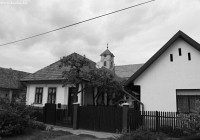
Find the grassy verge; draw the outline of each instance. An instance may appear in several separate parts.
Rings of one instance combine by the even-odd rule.
[[[49,131],[33,130],[27,130],[25,134],[17,136],[10,137],[6,137],[2,139],[9,140],[47,140],[56,138],[61,136],[72,135],[71,133],[63,131]]]

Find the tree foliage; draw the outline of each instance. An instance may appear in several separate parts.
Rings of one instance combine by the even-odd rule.
[[[114,92],[116,96],[121,93],[122,86],[121,82],[123,81],[122,79],[116,76],[114,72],[103,67],[99,69],[98,70],[95,66],[95,63],[91,61],[85,57],[83,57],[77,54],[75,54],[73,55],[67,56],[62,58],[60,68],[65,67],[63,74],[64,79],[63,82],[63,86],[67,84],[74,84],[78,89],[78,85],[81,84],[82,90],[76,93],[82,92],[88,88],[90,87],[95,88],[97,88],[97,95],[93,98],[97,98],[98,99],[102,94],[107,93],[108,97],[112,99]],[[86,85],[84,89],[83,87],[83,83],[86,83],[87,87]]]

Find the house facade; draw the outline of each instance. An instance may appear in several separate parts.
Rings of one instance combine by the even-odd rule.
[[[200,46],[197,42],[181,31],[179,31],[154,55],[138,70],[126,81],[125,86],[140,94],[140,100],[144,105],[144,111],[155,111],[192,112],[198,108],[198,101],[200,101],[200,64],[199,66],[200,58]]]
[[[0,97],[2,98],[6,98],[11,101],[16,97],[20,97],[26,94],[26,86],[21,83],[20,84],[20,79],[30,74],[28,73],[11,69],[5,68],[0,68]]]
[[[69,67],[64,67],[60,68],[59,66],[61,62],[59,61],[58,61],[22,79],[21,80],[21,81],[26,83],[27,87],[26,97],[26,101],[27,105],[33,105],[39,107],[43,107],[46,103],[50,103],[61,104],[61,108],[66,108],[72,106],[73,103],[77,103],[81,105],[94,105],[94,96],[96,96],[97,92],[97,88],[88,88],[83,92],[79,92],[77,96],[75,97],[73,93],[74,89],[75,91],[75,86],[72,84],[68,84],[64,86],[63,85],[63,76],[62,72],[65,70],[69,70]],[[141,66],[140,64],[136,65],[129,65],[115,66],[114,68],[114,55],[107,49],[100,55],[101,57],[100,62],[96,63],[91,60],[88,59],[88,60],[92,66],[97,67],[97,68],[104,67],[115,73],[118,77],[125,78],[127,79],[129,77]],[[107,104],[107,98],[106,94],[101,97],[100,96],[99,104],[101,104],[102,100]],[[76,55],[80,58],[85,57],[76,53],[73,53],[68,56]],[[81,91],[81,83],[78,88],[78,91]],[[86,86],[84,82],[83,84],[83,88]]]
[[[22,79],[21,80],[21,81],[26,83],[27,85],[26,100],[27,105],[33,105],[39,107],[43,107],[46,103],[61,104],[61,108],[66,108],[67,105],[72,105],[73,103],[77,103],[81,105],[88,105],[93,103],[93,90],[88,88],[85,92],[81,93],[81,92],[75,97],[73,93],[74,89],[75,91],[75,86],[72,84],[68,84],[64,86],[63,85],[63,79],[64,81],[63,75],[63,71],[65,70],[69,70],[69,67],[60,67],[61,62],[59,61],[58,61],[54,63],[30,75]],[[84,57],[76,53],[74,53],[70,55],[75,55],[81,58],[83,58]],[[94,62],[90,60],[88,60],[91,64],[95,66]],[[82,90],[81,89],[81,86],[79,83],[78,91]],[[84,83],[83,86],[85,86]]]

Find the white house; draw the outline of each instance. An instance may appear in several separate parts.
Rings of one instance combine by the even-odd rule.
[[[50,103],[61,104],[64,109],[66,105],[71,105],[76,102],[82,105],[92,104],[93,100],[93,93],[92,89],[87,89],[85,93],[81,93],[81,92],[75,97],[73,93],[73,90],[75,90],[74,85],[70,84],[69,84],[65,86],[64,87],[62,82],[64,78],[62,77],[62,73],[64,69],[69,69],[69,67],[64,67],[60,68],[60,60],[56,62],[26,77],[20,80],[23,82],[26,82],[27,86],[26,99],[26,104],[29,105],[33,105],[39,107],[43,107],[46,103]],[[76,53],[72,53],[71,56],[75,55],[80,58],[84,57]],[[95,66],[96,63],[88,59],[91,65]],[[81,90],[81,86],[79,84],[79,91]]]
[[[94,98],[93,98],[96,94],[97,93],[97,89],[88,89],[82,93],[78,93],[78,98],[73,96],[72,91],[74,90],[74,86],[69,84],[65,86],[64,87],[62,82],[63,80],[62,73],[65,68],[59,68],[60,62],[61,61],[58,61],[40,70],[22,79],[21,80],[21,81],[26,83],[27,85],[26,100],[27,105],[33,105],[38,107],[42,107],[47,103],[53,103],[58,104],[60,103],[62,107],[70,106],[75,102],[80,104],[81,105],[90,105],[94,104]],[[114,68],[114,55],[107,49],[99,56],[101,56],[101,60],[100,60],[99,64],[104,67],[114,71],[120,77],[127,78],[131,76],[141,65],[140,64],[134,65],[128,65],[116,66],[114,70],[113,66]],[[76,53],[73,53],[69,55],[75,55],[81,58],[83,58],[84,57]],[[97,64],[91,60],[87,60],[94,66]],[[104,98],[106,103],[106,94],[105,97],[101,97],[100,101]],[[81,86],[79,84],[79,91],[81,90]]]
[[[140,94],[140,100],[144,105],[144,111],[170,111],[177,112],[175,111],[189,112],[193,112],[197,107],[196,101],[200,99],[200,45],[194,40],[181,31],[178,31],[159,51],[155,54],[136,72],[126,81],[125,85],[134,91]]]

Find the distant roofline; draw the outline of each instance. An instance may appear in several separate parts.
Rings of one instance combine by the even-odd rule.
[[[20,72],[24,73],[31,74],[30,72],[26,72],[24,71],[18,70],[11,68],[0,67],[0,68],[10,70]]]
[[[126,66],[139,65],[144,65],[144,63],[138,63],[136,64],[131,64],[119,65],[115,65],[115,67]]]

